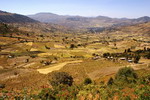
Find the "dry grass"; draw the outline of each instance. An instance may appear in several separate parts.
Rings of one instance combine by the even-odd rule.
[[[28,70],[33,69],[33,71],[32,72],[24,73],[24,75],[6,80],[6,81],[3,82],[6,83],[6,87],[7,89],[12,88],[20,88],[24,87],[35,88],[40,88],[40,86],[48,83],[47,80],[47,75],[44,75],[37,72],[38,71],[42,73],[47,74],[53,71],[63,71],[67,72],[73,76],[74,78],[75,83],[81,83],[87,77],[89,77],[95,80],[99,80],[100,78],[104,80],[108,80],[110,76],[113,76],[116,71],[121,67],[125,66],[130,65],[130,64],[124,61],[117,61],[115,62],[104,59],[94,60],[90,59],[94,56],[91,55],[94,53],[101,55],[102,55],[107,52],[111,53],[115,53],[124,52],[124,50],[132,47],[132,51],[137,49],[142,48],[146,45],[148,47],[150,47],[150,44],[148,43],[133,41],[133,38],[138,39],[143,38],[141,39],[148,40],[148,37],[134,36],[130,37],[129,38],[130,34],[123,34],[123,32],[120,34],[108,34],[110,35],[102,34],[56,34],[59,36],[53,36],[52,33],[50,37],[44,37],[44,39],[41,37],[30,37],[28,38],[32,40],[36,40],[36,38],[40,38],[37,41],[33,42],[19,43],[12,45],[8,46],[3,50],[0,52],[5,52],[16,55],[17,57],[11,59],[6,56],[1,56],[0,54],[0,64],[1,68],[15,68],[19,66],[22,68]],[[3,45],[18,41],[17,38],[1,37],[0,38],[0,45]],[[57,58],[56,64],[53,64],[49,66],[43,66],[40,62],[43,60],[54,60],[54,58]],[[86,47],[80,46],[78,48],[70,49],[70,44],[74,44],[76,45],[80,44],[84,44],[87,43]],[[92,43],[90,42],[97,41],[102,41],[100,40],[107,41],[110,43],[109,44],[97,43]],[[116,44],[117,49],[115,49],[114,44],[114,42],[110,42],[114,40],[114,39],[118,40],[119,39],[125,39],[121,41],[117,41]],[[140,68],[145,66],[146,65],[142,65],[138,64],[140,65],[133,65],[137,68]],[[147,63],[150,61],[148,60],[142,59],[141,62]],[[25,61],[28,57],[30,59],[28,63],[25,63]],[[69,37],[64,41],[66,42],[61,41],[63,40],[61,39],[67,37]],[[7,71],[0,69],[1,74],[2,73]],[[84,58],[74,58],[75,56],[80,57],[82,56]],[[37,56],[36,58],[32,58],[31,56],[35,56],[36,54]],[[48,47],[51,49],[46,49],[46,47]],[[38,54],[34,52],[39,51]],[[15,62],[17,65],[14,66]],[[23,37],[27,39],[28,37]],[[25,70],[21,71],[25,72]],[[82,60],[83,62],[80,61]],[[38,69],[41,68],[43,69]]]
[[[80,81],[85,79],[85,77],[90,77],[94,79],[98,77],[98,78],[104,75],[106,74],[104,73],[108,73],[108,75],[110,70],[110,74],[112,72],[114,68],[118,69],[119,66],[125,66],[128,64],[125,62],[114,62],[102,59],[100,60],[95,60],[97,61],[92,60],[88,59],[90,60],[86,60],[81,63],[73,64],[69,64],[65,66],[61,69],[60,70],[60,71],[64,71],[70,73],[75,79],[76,83],[79,83],[83,81]],[[97,76],[98,74],[103,74],[98,76]],[[112,68],[112,71],[111,69],[109,70],[107,69]],[[95,74],[96,72],[96,76]]]

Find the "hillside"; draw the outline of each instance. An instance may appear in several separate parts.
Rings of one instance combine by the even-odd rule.
[[[93,28],[102,27],[119,26],[131,25],[134,24],[141,23],[150,21],[150,17],[147,17],[147,16],[135,19],[119,18],[112,18],[104,16],[90,17],[74,16],[68,16],[60,15],[49,13],[37,13],[39,14],[32,15],[28,15],[28,17],[29,17],[36,20],[41,21],[39,22],[52,23],[61,25],[71,28],[79,29],[84,28]]]
[[[10,24],[6,23],[0,23],[0,36],[11,36],[13,33],[13,35],[17,34],[24,35],[30,34],[31,35],[48,35],[58,33],[63,33],[61,34],[68,32],[69,34],[69,32],[71,33],[72,31],[62,26],[52,24],[38,23],[34,24],[36,23],[8,23]]]
[[[107,30],[107,33],[110,33],[108,34],[112,33],[118,35],[120,34],[125,35],[130,35],[134,37],[135,35],[139,37],[142,36],[150,36],[150,22],[145,22],[145,23],[133,25],[125,26],[126,27],[121,27],[113,28],[109,30]]]
[[[44,35],[48,34],[46,35],[50,34],[55,33],[66,33],[64,32],[69,33],[73,31],[65,27],[59,25],[46,23],[35,23],[37,24],[33,23],[14,23],[12,24],[15,28],[16,27],[20,30],[31,33]]]
[[[5,12],[0,10],[0,22],[9,23],[34,23],[39,21],[37,21],[32,19],[26,16],[18,14],[11,13]]]

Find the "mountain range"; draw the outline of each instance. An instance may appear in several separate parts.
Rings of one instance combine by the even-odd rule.
[[[70,28],[79,29],[91,28],[104,27],[119,26],[123,26],[136,24],[141,23],[148,22],[150,21],[150,17],[146,16],[135,19],[121,18],[112,18],[104,16],[91,17],[75,16],[63,15],[59,15],[51,13],[39,13],[32,15],[28,15],[28,17],[33,18],[31,19],[37,20],[41,22],[48,23],[52,23],[65,26]]]
[[[52,24],[48,23],[42,23],[26,16],[18,14],[12,13],[7,12],[3,11],[0,10],[0,24],[4,25],[3,24],[3,23],[12,25],[13,26],[21,31],[29,33],[39,34],[50,33],[67,32],[65,31],[69,32],[70,30],[67,29],[67,28],[60,25],[53,24],[51,23]]]
[[[69,32],[73,32],[72,28],[73,29],[80,29],[81,32],[81,29],[88,29],[89,32],[100,32],[106,30],[118,29],[119,26],[120,28],[119,30],[124,33],[123,30],[130,30],[135,31],[132,29],[138,30],[139,33],[144,32],[149,35],[150,21],[150,17],[146,16],[135,19],[120,18],[112,18],[104,16],[92,17],[73,16],[52,14],[53,13],[40,13],[33,15],[26,16],[18,14],[11,13],[3,11],[0,11],[0,22],[9,23],[14,24],[12,25],[24,31],[26,31],[34,33],[50,33]],[[121,27],[122,26],[126,26],[125,27]],[[138,32],[136,31],[137,32],[132,32],[134,33]]]

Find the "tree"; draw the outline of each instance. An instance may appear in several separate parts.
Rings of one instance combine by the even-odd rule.
[[[144,51],[147,51],[147,49],[148,48],[144,47]]]
[[[53,72],[50,80],[50,84],[53,86],[56,86],[61,85],[59,84],[71,86],[73,82],[73,80],[72,76],[65,72],[54,72],[54,74]]]
[[[128,51],[125,49],[124,52],[125,53]]]
[[[116,45],[116,41],[114,44],[115,48],[117,44]]]
[[[103,57],[108,58],[106,57],[110,56],[110,53],[105,53],[104,52]]]
[[[1,25],[0,23],[0,32],[4,37],[9,31],[10,33],[10,29],[9,29],[7,24],[2,23]]]
[[[131,52],[131,49],[129,48],[128,47],[127,52]]]
[[[135,82],[136,81],[134,80],[138,78],[136,73],[135,72],[133,68],[129,67],[125,67],[120,69],[119,70],[116,75],[115,78],[115,79],[119,81],[131,83],[131,82]]]
[[[140,59],[140,56],[138,55],[137,54],[134,58],[134,63],[138,63]]]
[[[92,83],[92,80],[89,78],[87,78],[84,80],[84,84],[87,85]]]
[[[70,47],[72,49],[76,47],[74,44],[71,44]]]
[[[112,85],[114,82],[113,78],[112,77],[108,80],[107,85]]]

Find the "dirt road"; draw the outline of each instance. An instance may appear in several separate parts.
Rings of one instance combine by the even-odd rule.
[[[47,74],[53,71],[58,70],[64,67],[65,65],[73,63],[79,63],[83,61],[81,60],[77,60],[79,61],[70,61],[61,63],[53,66],[49,66],[48,68],[37,69],[38,72],[43,74]]]

